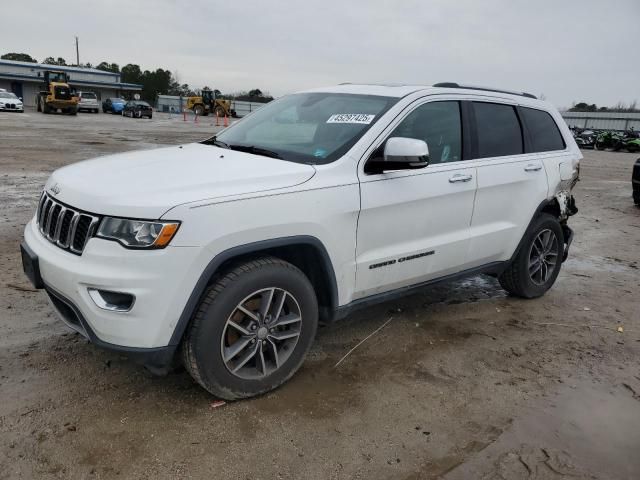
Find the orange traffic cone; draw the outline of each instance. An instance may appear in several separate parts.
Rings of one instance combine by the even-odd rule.
[[[186,121],[186,109],[183,109],[183,121],[187,122]]]
[[[224,127],[228,127],[229,126],[229,122],[228,117],[225,113],[224,120]]]
[[[220,126],[219,121],[219,116],[217,110],[216,112],[216,121],[215,126],[218,127]]]

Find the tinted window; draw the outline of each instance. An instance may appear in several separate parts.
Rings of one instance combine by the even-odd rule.
[[[454,101],[447,102],[433,102],[425,104],[417,108],[404,119],[389,137],[405,137],[423,140],[428,144],[430,163],[440,163],[458,161],[462,159],[462,136],[460,110],[459,103]]]
[[[544,111],[528,108],[520,108],[531,140],[533,152],[541,152],[559,150],[563,150],[566,146],[557,125],[549,113]]]
[[[494,157],[519,154],[523,153],[523,138],[520,124],[514,107],[507,105],[489,103],[473,102],[477,127],[478,145],[478,158]]]

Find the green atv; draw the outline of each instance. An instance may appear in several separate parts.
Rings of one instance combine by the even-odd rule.
[[[623,139],[621,148],[626,150],[631,153],[637,152],[640,151],[640,138],[626,138],[628,139]]]
[[[624,137],[620,138],[613,148],[617,151],[622,150],[626,150],[631,153],[635,152],[640,151],[640,135],[632,127],[630,130],[625,132]]]
[[[618,133],[610,131],[600,132],[597,137],[594,146],[595,149],[599,150],[603,150],[609,148],[615,149],[619,144],[623,137]]]

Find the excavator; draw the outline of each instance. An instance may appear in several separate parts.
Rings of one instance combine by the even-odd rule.
[[[63,114],[77,115],[79,98],[76,93],[69,85],[69,76],[65,72],[59,71],[44,71],[44,82],[41,89],[36,95],[36,106],[38,112],[46,113],[56,113],[59,109]]]
[[[229,116],[236,116],[236,111],[231,109],[231,101],[217,98],[215,92],[211,90],[203,90],[200,96],[193,96],[187,97],[186,108],[193,111],[193,113],[199,116],[206,116],[210,114],[216,114],[220,117]]]

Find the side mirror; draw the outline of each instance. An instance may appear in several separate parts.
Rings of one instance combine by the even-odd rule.
[[[364,168],[365,173],[370,174],[377,174],[389,171],[411,169],[418,169],[426,167],[429,162],[429,153],[427,143],[421,140],[403,137],[392,137],[385,142],[383,153],[379,147],[374,155],[375,156],[367,161]]]
[[[429,153],[426,141],[411,138],[401,137],[392,137],[387,140],[384,149],[384,161],[394,165],[389,165],[390,169],[394,169],[398,164],[403,164],[407,166],[399,168],[422,168],[427,166]]]

